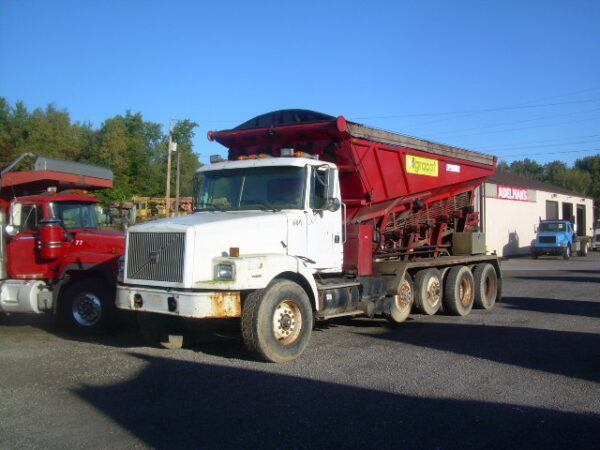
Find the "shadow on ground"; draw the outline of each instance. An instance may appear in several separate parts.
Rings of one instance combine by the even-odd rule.
[[[533,311],[546,313],[572,315],[585,317],[600,318],[600,302],[543,298],[515,297],[505,297],[501,300],[503,305],[509,305],[509,309],[515,309]]]
[[[467,355],[492,361],[596,382],[600,382],[600,334],[504,326],[491,326],[455,323],[405,323],[400,332],[393,330],[379,334],[368,334],[370,338],[382,339],[435,349],[458,354]]]
[[[414,397],[264,372],[138,355],[133,355],[146,361],[147,365],[135,379],[108,387],[85,386],[75,393],[115,422],[153,448],[286,448],[508,448],[582,448],[596,445],[600,416],[561,412],[508,404]]]
[[[569,282],[594,283],[600,283],[600,277],[574,276],[562,276],[558,277],[546,276],[512,276],[513,279],[526,280],[550,281],[554,281],[562,283]]]

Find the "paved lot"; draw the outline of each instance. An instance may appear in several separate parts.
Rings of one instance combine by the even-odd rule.
[[[4,449],[31,448],[286,448],[582,448],[599,448],[600,421],[600,253],[591,253],[588,258],[530,260],[517,259],[504,262],[504,301],[491,312],[474,311],[468,318],[412,316],[410,321],[394,327],[382,320],[357,319],[324,324],[317,329],[303,358],[286,364],[265,364],[248,359],[238,339],[216,338],[207,332],[194,348],[172,351],[149,348],[132,329],[108,337],[79,339],[62,333],[45,318],[9,316],[0,327],[0,447]]]

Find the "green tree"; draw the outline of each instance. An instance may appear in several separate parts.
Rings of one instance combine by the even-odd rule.
[[[535,161],[534,161],[527,158],[522,161],[515,161],[511,163],[510,167],[510,171],[517,174],[527,177],[534,180],[543,181],[544,177],[544,167]]]
[[[166,163],[168,135],[163,132],[161,124],[145,121],[141,113],[127,112],[107,119],[97,129],[89,123],[72,123],[68,112],[51,105],[30,112],[22,102],[17,102],[12,106],[0,96],[0,169],[25,152],[31,152],[39,155],[99,165],[110,168],[114,175],[114,187],[98,194],[104,201],[127,201],[134,195],[153,197],[165,196]],[[173,134],[178,146],[174,161],[180,154],[181,184],[181,196],[191,195],[193,174],[200,165],[197,155],[193,151],[192,141],[197,124],[187,119],[176,122]],[[175,193],[175,177],[176,163],[172,167],[172,193]]]

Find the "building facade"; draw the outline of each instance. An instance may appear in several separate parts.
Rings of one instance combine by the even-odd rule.
[[[530,254],[531,242],[535,237],[539,220],[561,219],[574,221],[578,235],[593,236],[593,199],[582,194],[506,172],[496,172],[478,190],[477,208],[482,215],[482,227],[486,235],[487,251],[502,256],[513,256]]]

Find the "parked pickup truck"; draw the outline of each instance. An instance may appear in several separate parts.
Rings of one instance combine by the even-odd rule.
[[[545,255],[550,255],[561,256],[567,261],[575,251],[579,256],[586,256],[590,245],[590,238],[586,236],[577,236],[573,225],[570,221],[564,220],[545,220],[539,222],[536,238],[532,241],[531,252],[532,257],[536,259],[540,256]]]

